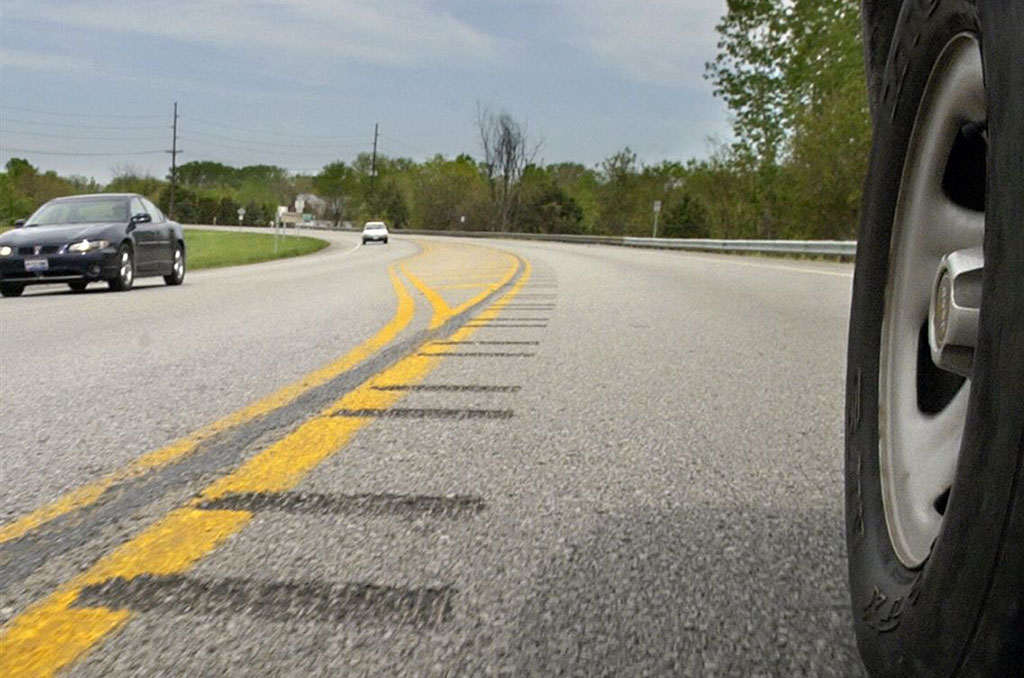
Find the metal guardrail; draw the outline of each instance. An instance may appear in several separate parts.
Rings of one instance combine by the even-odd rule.
[[[736,252],[790,254],[852,258],[856,255],[856,241],[813,240],[766,240],[658,238],[560,234],[537,234],[505,232],[408,229],[395,229],[394,234],[423,235],[476,238],[527,240],[589,244],[600,244],[630,247],[732,253]],[[337,230],[359,232],[359,229],[331,229],[317,225],[303,225],[300,231]]]
[[[645,248],[703,251],[795,254],[852,258],[856,255],[857,241],[804,240],[756,240],[657,238],[556,234],[535,234],[480,231],[444,231],[413,229],[395,230],[396,234],[428,235],[546,241],[588,244],[601,244]]]

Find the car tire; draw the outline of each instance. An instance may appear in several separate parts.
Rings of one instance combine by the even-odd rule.
[[[388,239],[386,238],[383,239],[383,244],[387,245],[388,243]]]
[[[0,285],[0,296],[7,297],[17,297],[22,295],[25,286],[23,284],[9,283]]]
[[[118,253],[119,268],[117,276],[108,281],[109,288],[113,291],[129,291],[133,286],[135,277],[134,258],[132,249],[126,242],[120,246]]]
[[[845,481],[847,550],[853,620],[861,656],[872,677],[1024,676],[1024,449],[1024,235],[1021,196],[1024,189],[1024,83],[1023,7],[1011,2],[985,2],[979,16],[974,4],[960,0],[906,1],[902,7],[882,83],[883,96],[874,118],[875,133],[860,226],[848,344]],[[921,207],[942,215],[943,200],[980,213],[984,251],[979,326],[969,381],[961,384],[934,366],[922,333],[909,353],[896,349],[914,342],[914,332],[889,332],[903,323],[915,328],[922,310],[901,281],[938,273],[912,268],[916,232],[927,246],[942,245],[940,234],[950,232],[949,248],[968,231],[907,218],[929,180],[941,185],[934,204]],[[953,128],[952,138],[928,137],[929,120],[942,120],[947,70],[979,44],[984,76],[968,79],[980,88],[986,119]],[[911,460],[937,458],[944,451],[952,451],[948,489],[927,509],[938,513],[934,538],[913,544],[914,524],[899,507],[915,493],[898,491],[897,478],[933,477]],[[951,436],[899,438],[904,413],[923,422],[960,421],[960,445]],[[931,143],[940,162],[939,172],[928,172],[928,154],[917,152]],[[915,397],[899,398],[894,383],[907,383]],[[987,134],[978,157],[979,128]],[[963,83],[950,76],[950,93]]]
[[[83,292],[86,288],[88,283],[84,281],[78,281],[69,283],[67,283],[72,292],[78,293]]]
[[[171,274],[163,276],[165,283],[172,286],[181,285],[184,281],[186,270],[186,260],[184,247],[180,243],[176,245]]]

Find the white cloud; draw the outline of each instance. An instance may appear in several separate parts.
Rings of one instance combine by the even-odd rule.
[[[685,0],[564,0],[556,3],[571,24],[575,24],[578,32],[568,38],[570,43],[593,54],[608,65],[639,81],[667,85],[679,84],[683,80],[693,81],[695,67],[702,71],[702,64],[714,58],[717,40],[714,28],[720,18],[726,11],[725,1]]]
[[[491,59],[496,49],[496,41],[453,16],[433,9],[429,0],[378,0],[372,4],[357,0],[181,0],[155,2],[134,0],[86,0],[70,3],[53,0],[37,0],[33,2],[17,2],[7,9],[8,18],[47,19],[67,27],[161,36],[191,43],[209,44],[232,49],[268,49],[305,52],[330,57],[340,56],[370,63],[389,65],[415,65],[426,61],[460,59],[468,62]]]

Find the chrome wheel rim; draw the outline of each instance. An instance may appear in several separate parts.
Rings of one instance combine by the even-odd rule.
[[[961,33],[945,45],[926,86],[908,148],[893,225],[881,339],[879,374],[879,456],[882,497],[890,540],[897,558],[908,568],[920,567],[927,559],[942,527],[943,515],[951,493],[970,396],[970,379],[954,381],[920,353],[927,350],[927,328],[932,291],[942,258],[954,251],[983,245],[985,214],[952,199],[948,191],[953,148],[966,123],[984,123],[986,115],[981,56],[976,36]],[[941,398],[925,407],[923,399],[931,399],[938,383],[946,384]]]
[[[127,249],[122,250],[120,268],[120,277],[123,284],[128,285],[132,283],[134,274],[132,261],[130,253]]]
[[[182,280],[184,273],[184,261],[181,249],[179,248],[175,250],[175,255],[173,269],[174,278],[177,280]]]

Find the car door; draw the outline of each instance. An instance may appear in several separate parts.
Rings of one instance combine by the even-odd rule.
[[[152,274],[158,266],[159,254],[156,250],[159,243],[157,226],[151,222],[139,222],[134,224],[132,234],[135,245],[135,265],[138,276]],[[132,216],[149,214],[139,197],[132,197],[130,203],[130,211]]]
[[[153,265],[161,273],[168,273],[173,266],[174,244],[174,234],[171,224],[159,208],[146,198],[142,198],[141,202],[152,219],[151,224],[155,240],[153,246]]]

